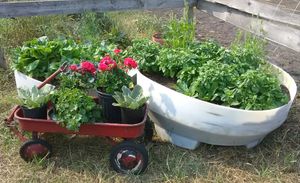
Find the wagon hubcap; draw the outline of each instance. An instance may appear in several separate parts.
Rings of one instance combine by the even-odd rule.
[[[42,157],[46,156],[48,152],[48,149],[42,145],[40,144],[33,144],[29,146],[28,146],[25,151],[25,156],[29,159],[31,159],[37,156]]]
[[[142,155],[140,153],[128,150],[124,150],[120,152],[119,152],[116,159],[118,167],[121,169],[128,171],[135,171],[140,169],[142,164]]]

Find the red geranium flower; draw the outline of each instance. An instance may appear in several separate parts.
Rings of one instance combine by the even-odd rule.
[[[99,70],[104,71],[109,70],[109,66],[103,63],[99,63],[98,68]]]
[[[104,68],[103,64],[104,65],[108,66],[107,67],[105,70],[109,70],[113,68],[117,67],[117,63],[112,59],[108,56],[106,56],[102,59],[101,59],[99,64],[98,67],[100,70],[103,70],[99,68],[102,68],[100,67]]]
[[[69,69],[72,71],[77,71],[77,69],[78,69],[76,64],[73,64],[69,66]]]
[[[120,49],[116,49],[115,48],[114,53],[117,55],[123,51]]]
[[[85,71],[89,72],[93,74],[95,73],[96,69],[94,64],[88,61],[84,61],[82,62],[81,63],[81,67],[83,71]]]
[[[138,65],[136,61],[132,58],[128,57],[129,58],[125,58],[124,61],[124,65],[128,66],[130,68],[136,68]]]

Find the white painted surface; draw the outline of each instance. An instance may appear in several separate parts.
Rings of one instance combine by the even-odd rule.
[[[150,96],[149,105],[151,118],[155,123],[158,135],[163,139],[181,147],[190,149],[194,149],[198,146],[200,142],[217,145],[222,145],[233,146],[244,145],[250,148],[258,144],[266,135],[280,126],[285,121],[297,91],[296,83],[290,75],[278,67],[273,66],[279,70],[282,84],[286,86],[290,93],[290,101],[286,105],[270,110],[254,111],[238,109],[217,105],[184,95],[153,81],[137,71],[137,83],[143,87],[145,94]]]
[[[16,88],[30,89],[35,85],[37,86],[42,83],[41,81],[34,79],[16,70],[15,69],[14,73],[16,85]]]

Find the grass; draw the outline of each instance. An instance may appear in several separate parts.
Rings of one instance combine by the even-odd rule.
[[[60,134],[53,134],[45,135],[46,140],[53,146],[54,153],[50,159],[42,160],[37,160],[31,163],[25,163],[18,154],[21,144],[17,138],[11,134],[5,126],[3,120],[9,113],[9,109],[15,106],[12,98],[16,97],[16,92],[13,75],[10,70],[0,70],[0,160],[0,180],[4,182],[70,182],[74,183],[81,182],[166,182],[217,182],[296,182],[300,181],[300,115],[300,102],[296,101],[293,106],[286,122],[279,128],[267,136],[260,145],[252,149],[247,149],[243,147],[226,147],[204,144],[193,151],[182,149],[161,141],[157,136],[147,147],[150,159],[148,168],[144,174],[139,176],[121,175],[114,172],[109,166],[108,158],[111,147],[107,140],[102,138],[82,137],[71,138]],[[35,17],[29,18],[1,20],[0,42],[4,44],[7,49],[21,44],[22,42],[44,34],[54,37],[61,35],[81,36],[86,37],[97,33],[96,37],[102,37],[102,33],[98,31],[104,26],[95,14],[84,14],[85,18],[79,21],[77,16],[49,16],[42,18]],[[150,37],[153,31],[161,30],[165,20],[156,16],[152,16],[148,13],[127,12],[125,13],[115,12],[108,14],[114,28],[126,32],[129,37]],[[100,23],[92,30],[94,22]],[[82,30],[82,24],[90,28]],[[298,91],[298,101],[300,96]]]

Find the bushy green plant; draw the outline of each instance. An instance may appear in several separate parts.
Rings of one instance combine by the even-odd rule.
[[[96,86],[103,92],[108,94],[112,94],[116,91],[120,91],[122,87],[123,86],[127,86],[129,87],[132,82],[130,76],[123,70],[119,68],[116,68],[109,71],[102,72],[97,74]]]
[[[85,90],[91,89],[95,87],[95,82],[96,68],[94,64],[92,62],[88,61],[83,61],[79,64],[74,64],[70,65],[66,72],[62,73],[59,79],[59,81],[60,87],[65,88],[76,88],[80,89]]]
[[[19,97],[18,102],[21,105],[29,109],[37,108],[41,107],[46,104],[50,99],[52,92],[53,94],[54,87],[51,86],[51,85],[47,85],[40,89],[39,89],[35,86],[34,86],[30,89],[28,89],[18,88]]]
[[[130,47],[127,53],[127,54],[132,56],[139,64],[139,69],[145,72],[158,72],[159,68],[158,64],[156,63],[159,55],[160,47],[162,47],[158,44],[153,42],[151,42],[147,39],[136,39],[131,42],[133,42],[132,47]]]
[[[100,109],[98,105],[97,106],[92,97],[88,96],[82,91],[78,89],[62,88],[56,92],[52,100],[55,110],[54,120],[58,121],[60,124],[70,130],[78,131],[81,125],[85,123],[100,122],[102,118]]]
[[[25,43],[21,48],[16,49],[15,58],[12,65],[13,68],[34,78],[42,80],[57,70],[63,62],[71,63],[75,63],[79,64],[81,60],[86,60],[99,61],[100,57],[109,52],[112,52],[116,45],[109,45],[104,42],[98,43],[78,43],[71,39],[62,39],[50,40],[46,37],[42,37]]]
[[[118,106],[124,108],[128,108],[134,110],[138,109],[144,105],[147,101],[150,98],[148,97],[143,96],[143,90],[141,86],[137,85],[136,84],[132,91],[127,87],[125,86],[122,87],[122,93],[120,92],[115,92],[115,94],[113,96],[117,103],[113,103],[114,106]]]
[[[250,35],[245,35],[244,41],[240,33],[236,40],[229,49],[223,47],[214,41],[196,42],[189,43],[187,47],[179,47],[175,48],[170,46],[163,46],[159,51],[159,55],[153,64],[159,67],[160,74],[177,79],[177,83],[176,90],[185,94],[210,102],[218,104],[237,108],[253,110],[261,110],[275,108],[283,105],[288,102],[288,94],[283,92],[281,88],[277,73],[272,68],[266,60],[264,51],[265,41],[259,39]]]

